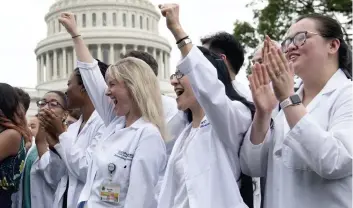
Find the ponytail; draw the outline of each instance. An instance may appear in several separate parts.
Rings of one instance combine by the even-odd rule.
[[[350,48],[347,44],[343,39],[339,38],[340,42],[340,48],[339,46],[338,56],[339,68],[344,72],[347,77],[347,78],[352,80],[352,52]]]

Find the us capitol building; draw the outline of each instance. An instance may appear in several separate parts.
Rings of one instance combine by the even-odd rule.
[[[62,12],[70,12],[74,13],[80,31],[92,55],[102,61],[109,64],[114,63],[122,58],[124,54],[134,50],[144,51],[152,54],[159,64],[159,77],[161,91],[165,94],[173,95],[172,87],[169,83],[170,67],[170,57],[171,47],[166,39],[159,35],[158,26],[160,16],[153,4],[147,0],[56,0],[49,10],[45,17],[47,28],[47,37],[38,43],[35,52],[37,59],[37,85],[35,89],[25,89],[31,97],[31,104],[28,112],[28,116],[35,115],[38,111],[36,103],[45,93],[51,90],[59,90],[64,91],[67,87],[67,81],[76,64],[76,55],[74,50],[71,36],[67,33],[65,29],[57,20]]]

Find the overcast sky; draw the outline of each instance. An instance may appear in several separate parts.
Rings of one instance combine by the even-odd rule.
[[[1,29],[0,42],[0,61],[1,65],[0,74],[0,82],[5,82],[15,86],[35,88],[36,84],[36,73],[37,65],[34,50],[38,42],[46,37],[46,32],[47,28],[44,17],[55,0],[13,0],[2,2],[0,9],[0,25]],[[237,20],[242,20],[251,21],[253,16],[252,10],[245,7],[249,0],[176,0],[172,2],[180,3],[180,18],[185,31],[189,34],[194,43],[199,44],[199,39],[205,35],[220,31],[226,31],[231,33],[233,29],[233,23]],[[175,45],[175,41],[165,25],[165,21],[162,17],[159,24],[161,34],[168,39],[173,48],[171,56],[171,71],[175,71],[175,66],[180,56],[180,54]],[[245,70],[242,70],[239,75],[242,82],[246,83]],[[151,2],[156,5],[168,2],[163,0],[152,0]]]

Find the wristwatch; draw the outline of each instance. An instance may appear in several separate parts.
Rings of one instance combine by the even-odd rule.
[[[183,40],[178,43],[177,45],[179,49],[190,43],[192,43],[191,39],[187,38]]]
[[[280,105],[281,109],[283,109],[289,106],[298,105],[302,103],[301,98],[300,99],[299,95],[295,94],[291,96],[281,102]]]

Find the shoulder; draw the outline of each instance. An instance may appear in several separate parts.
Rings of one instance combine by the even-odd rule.
[[[142,127],[141,132],[142,130],[141,135],[141,137],[153,137],[162,139],[162,137],[159,130],[154,124],[150,123],[147,123]]]
[[[343,108],[341,107],[345,106],[349,107],[350,111],[352,110],[353,98],[353,93],[352,89],[353,85],[353,82],[349,81],[350,82],[345,83],[339,88],[338,88],[334,94],[337,96],[332,96],[332,98],[333,108],[336,109]]]
[[[0,138],[1,142],[3,145],[7,145],[9,149],[7,150],[10,152],[15,154],[18,151],[19,147],[20,143],[21,145],[22,136],[19,132],[13,129],[7,129],[0,133]]]

